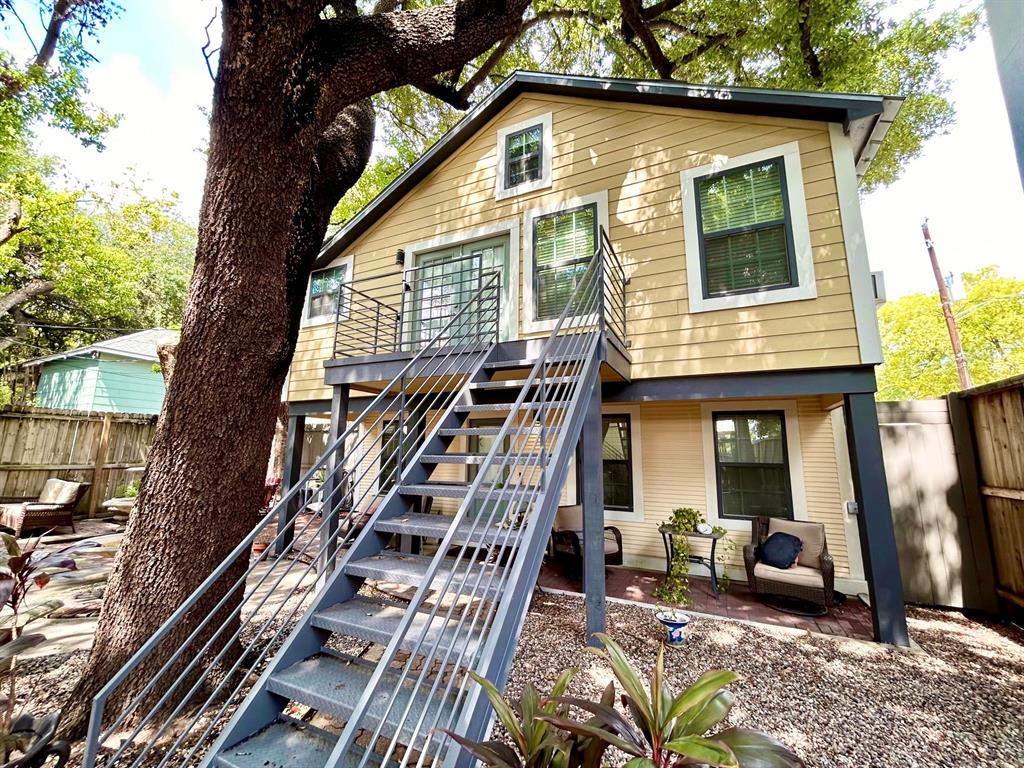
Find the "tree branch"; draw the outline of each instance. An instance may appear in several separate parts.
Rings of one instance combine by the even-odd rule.
[[[309,122],[310,111],[316,111],[316,121],[326,127],[343,108],[375,93],[404,85],[429,84],[437,74],[453,70],[489,50],[497,39],[503,39],[520,28],[529,0],[457,0],[419,10],[382,13],[343,19],[320,19],[315,26],[295,76],[289,121],[297,131]]]
[[[55,284],[52,280],[33,278],[23,285],[0,298],[0,316],[9,313],[12,309],[21,305],[38,296],[52,292],[55,288]]]
[[[623,25],[633,32],[642,45],[648,59],[655,70],[662,79],[671,79],[676,67],[664,53],[652,30],[647,24],[643,16],[638,0],[622,0],[621,5],[622,11]],[[626,42],[631,42],[628,38]]]
[[[800,46],[802,57],[808,68],[809,74],[816,85],[820,87],[824,85],[824,77],[821,62],[812,44],[811,36],[810,13],[811,0],[798,0],[798,25],[800,33]]]
[[[5,244],[18,234],[27,230],[27,227],[20,226],[23,211],[20,200],[13,200],[8,203],[6,216],[0,224],[0,246]]]

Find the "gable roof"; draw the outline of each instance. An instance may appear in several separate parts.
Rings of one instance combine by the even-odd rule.
[[[522,71],[516,71],[473,108],[446,134],[324,244],[313,268],[326,266],[452,154],[481,127],[522,93],[534,93],[724,112],[842,123],[852,141],[858,179],[865,173],[903,101],[902,97],[862,94],[814,92],[686,84],[672,81],[649,81],[564,75]]]
[[[101,354],[106,354],[127,359],[148,362],[158,362],[157,345],[177,341],[180,332],[161,328],[152,328],[102,341],[86,346],[26,361],[22,366],[34,366],[57,360],[78,357],[85,357]]]

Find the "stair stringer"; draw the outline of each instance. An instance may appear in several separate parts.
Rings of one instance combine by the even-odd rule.
[[[595,386],[600,386],[600,334],[596,334],[589,349],[577,392],[550,462],[543,495],[524,535],[525,545],[521,545],[507,582],[516,586],[500,604],[479,661],[474,666],[474,671],[492,682],[499,690],[503,690],[541,566],[563,486],[587,415],[587,407]],[[454,732],[477,741],[486,739],[493,723],[493,710],[480,685],[471,685],[462,708]],[[470,754],[459,748],[446,751],[445,767],[469,768],[475,760]]]
[[[315,614],[326,607],[354,599],[365,578],[348,575],[345,571],[349,562],[372,556],[382,552],[392,535],[376,532],[375,523],[404,515],[408,512],[409,503],[398,491],[403,484],[426,482],[430,473],[420,461],[422,456],[445,451],[449,440],[440,436],[440,429],[458,427],[465,418],[456,413],[456,406],[472,403],[470,384],[486,379],[483,366],[494,357],[498,345],[492,343],[466,377],[460,389],[414,454],[405,469],[351,545],[339,558],[324,584],[296,626],[270,661],[228,723],[203,758],[202,768],[210,767],[217,754],[249,737],[277,720],[286,701],[283,697],[268,690],[267,683],[273,675],[319,652],[332,633],[314,626],[312,620]],[[368,415],[366,410],[356,420]]]

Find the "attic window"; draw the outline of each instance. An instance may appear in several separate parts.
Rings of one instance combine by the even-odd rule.
[[[505,188],[509,189],[522,183],[539,180],[542,173],[542,157],[544,152],[543,141],[543,129],[541,125],[535,125],[506,137],[505,152],[506,167],[505,182]]]
[[[498,129],[497,156],[496,195],[498,199],[550,187],[551,180],[552,130],[551,112]]]

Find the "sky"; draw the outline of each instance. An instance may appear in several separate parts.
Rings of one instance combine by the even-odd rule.
[[[943,271],[957,274],[996,264],[1003,273],[1024,277],[1024,247],[1020,233],[1024,201],[989,34],[985,29],[965,51],[952,53],[942,66],[959,116],[949,133],[929,141],[922,156],[909,163],[896,183],[863,197],[863,212],[872,270],[883,270],[889,299],[915,291],[933,292],[936,288],[919,226],[927,217]],[[62,158],[78,180],[101,187],[130,178],[152,194],[173,190],[180,195],[182,212],[194,222],[201,202],[205,165],[202,151],[209,130],[203,111],[210,103],[212,82],[202,50],[210,21],[218,4],[215,0],[155,0],[143,3],[126,3],[126,9],[88,49],[99,59],[88,71],[92,102],[122,115],[120,126],[107,135],[107,149],[101,153],[81,147],[76,140],[56,130],[43,129],[38,133],[42,151]],[[20,27],[0,31],[12,48],[25,50]],[[37,40],[43,35],[30,16],[25,17]],[[218,24],[209,25],[217,47]]]

